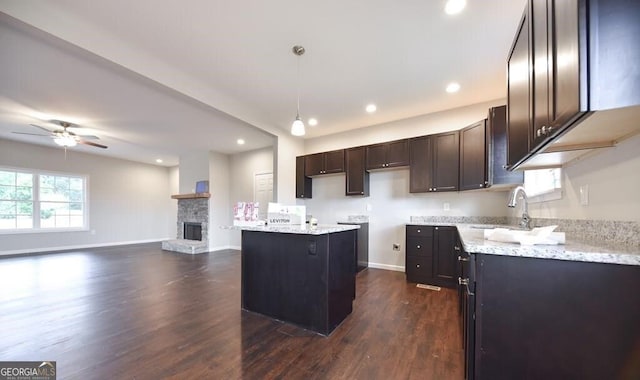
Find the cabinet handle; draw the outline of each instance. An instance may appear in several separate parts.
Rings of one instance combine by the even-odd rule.
[[[420,265],[418,264],[416,264],[416,268],[420,268]]]
[[[485,184],[479,184],[479,186],[481,189],[484,185]]]
[[[542,126],[541,131],[542,134],[545,135],[547,134],[547,128],[546,126]]]
[[[502,168],[506,170],[507,168],[508,170],[509,166],[505,164],[505,165],[502,166]]]
[[[471,259],[467,258],[463,258],[462,256],[458,256],[458,261],[463,262],[467,262]]]
[[[469,286],[469,278],[463,279],[459,277],[458,280],[459,285],[464,285],[466,288],[467,294],[470,296],[474,296],[475,294],[470,291]]]
[[[419,233],[422,231],[419,229],[416,231]]]
[[[459,251],[461,250],[459,246],[454,246],[454,250]]]
[[[419,249],[422,247],[419,245],[417,245],[416,248]]]
[[[440,228],[436,227],[433,229],[437,230]]]
[[[541,129],[537,129],[536,131],[536,135],[537,137],[541,137]]]

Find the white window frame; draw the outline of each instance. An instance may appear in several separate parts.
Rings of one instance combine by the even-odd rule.
[[[89,196],[88,192],[89,186],[89,176],[85,174],[72,173],[12,167],[0,166],[0,170],[5,171],[10,171],[22,173],[28,173],[33,175],[33,201],[33,224],[32,228],[0,229],[0,235],[14,234],[35,233],[70,232],[77,231],[90,231],[89,216]],[[79,227],[40,227],[40,203],[44,201],[40,200],[40,175],[46,175],[81,178],[83,181],[83,226]]]
[[[529,203],[540,203],[549,201],[558,200],[562,199],[563,193],[563,177],[564,173],[561,167],[553,167],[551,168],[524,170],[524,187],[527,194]],[[555,187],[547,191],[540,193],[529,195],[529,190],[531,187],[531,185],[527,186],[527,182],[532,180],[531,176],[527,176],[527,171],[542,170],[548,170],[551,169],[555,169],[559,170],[559,180]]]

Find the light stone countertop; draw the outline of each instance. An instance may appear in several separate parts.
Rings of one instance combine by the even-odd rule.
[[[484,240],[483,229],[502,228],[518,229],[513,226],[451,223],[439,223],[417,222],[406,224],[411,225],[450,226],[457,227],[464,250],[470,253],[476,253],[524,257],[552,259],[575,261],[632,265],[640,265],[640,251],[636,248],[610,245],[605,243],[597,244],[572,240],[568,235],[565,245],[536,245],[530,246],[513,243],[506,243]]]
[[[224,227],[230,229],[262,232],[281,233],[299,234],[316,235],[320,235],[333,233],[359,229],[360,225],[335,225],[323,224],[313,228],[308,225],[301,229],[299,226],[257,226],[253,227],[251,226],[247,227],[234,226]]]

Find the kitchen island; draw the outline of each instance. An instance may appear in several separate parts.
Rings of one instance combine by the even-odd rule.
[[[358,226],[350,225],[333,225],[314,228],[287,227],[242,227],[242,280],[242,306],[244,310],[255,312],[305,328],[323,335],[329,335],[352,311],[352,302],[355,297],[356,233]]]

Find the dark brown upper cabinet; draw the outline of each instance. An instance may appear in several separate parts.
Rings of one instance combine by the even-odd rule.
[[[520,184],[524,182],[524,171],[507,171],[507,126],[506,115],[507,109],[506,105],[496,107],[493,107],[489,109],[486,125],[490,139],[488,157],[488,164],[489,186],[509,185]]]
[[[489,183],[488,178],[488,159],[489,135],[485,119],[460,130],[460,171],[459,175],[460,183],[459,190],[473,190],[488,187]]]
[[[312,181],[310,177],[305,176],[305,156],[297,156],[296,159],[296,198],[312,198]]]
[[[507,166],[512,167],[526,157],[529,151],[530,123],[530,87],[531,77],[529,71],[530,62],[529,55],[529,15],[526,11],[520,22],[515,39],[508,57],[507,68],[508,73],[507,88],[507,94],[508,112],[507,117],[508,135]]]
[[[420,137],[409,139],[410,161],[410,193],[430,192],[432,188],[431,183],[432,172],[431,167],[432,156],[431,149],[431,140],[429,136],[424,136]]]
[[[345,153],[344,149],[333,151],[318,153],[305,156],[305,166],[304,171],[306,176],[313,176],[334,173],[340,173],[345,171]]]
[[[366,152],[365,147],[358,147],[354,148],[345,149],[346,173],[345,194],[348,196],[369,196],[369,174],[365,169],[365,160]]]
[[[510,169],[517,168],[537,154],[577,150],[610,146],[640,130],[640,126],[632,121],[640,117],[640,72],[637,68],[640,53],[640,2],[625,0],[529,0],[508,57],[508,164]],[[548,165],[552,161],[538,160]]]
[[[580,89],[580,71],[579,40],[580,36],[579,13],[579,0],[531,0],[529,5],[531,14],[530,35],[532,40],[533,96],[533,122],[531,132],[532,150],[558,133],[564,125],[581,117],[586,110],[586,103],[581,108]]]
[[[414,138],[410,140],[410,193],[424,192],[458,191],[459,157],[459,131],[454,131],[438,134]]]
[[[507,148],[506,127],[506,106],[497,106],[489,109],[487,119],[473,124],[460,131],[460,190],[471,190],[506,185],[523,184],[524,175],[523,171],[506,171],[506,152]]]
[[[433,166],[432,191],[457,191],[459,186],[459,131],[453,131],[430,136],[433,142],[433,159],[432,164]]]
[[[396,167],[405,166],[409,165],[409,146],[408,139],[404,139],[390,142],[366,146],[366,169],[369,170]]]

